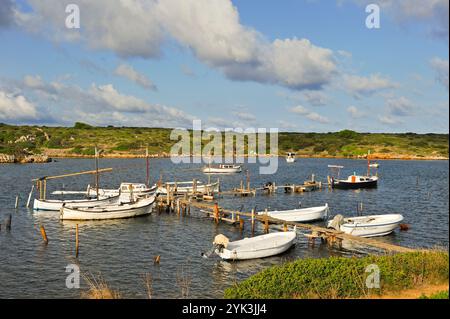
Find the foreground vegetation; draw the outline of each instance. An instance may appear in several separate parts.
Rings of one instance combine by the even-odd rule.
[[[449,257],[448,252],[440,251],[430,251],[428,252],[417,252],[359,258],[334,257],[318,259],[302,259],[266,269],[244,281],[226,290],[224,294],[225,298],[256,298],[261,299],[274,298],[361,298],[381,296],[386,293],[398,292],[406,289],[419,288],[425,285],[449,284]],[[366,272],[366,267],[372,264],[378,265],[380,272],[380,288],[367,289],[366,284],[366,278],[372,272]],[[443,295],[431,296],[437,298]]]
[[[167,155],[175,141],[170,140],[171,129],[161,128],[104,127],[95,127],[82,123],[76,123],[73,127],[17,126],[0,124],[0,154],[10,154],[19,157],[34,154],[45,154],[53,157],[76,156],[92,156],[94,152],[94,145],[102,149],[105,156],[138,155],[142,153],[147,146],[151,154],[162,156]],[[292,151],[301,156],[342,157],[363,157],[369,149],[376,158],[448,158],[448,149],[449,143],[448,134],[419,134],[411,133],[397,134],[359,133],[348,130],[338,132],[326,133],[279,133],[279,154]]]

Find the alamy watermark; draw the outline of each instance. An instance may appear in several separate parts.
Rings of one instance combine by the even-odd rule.
[[[365,272],[368,273],[365,283],[367,288],[369,289],[380,288],[380,270],[377,264],[371,264],[366,267]]]
[[[68,15],[66,17],[65,24],[66,28],[71,29],[80,29],[80,10],[78,5],[74,4],[68,4],[65,9],[65,11]]]
[[[70,274],[66,277],[65,284],[66,284],[66,288],[71,289],[79,289],[80,287],[80,269],[78,265],[74,264],[68,264],[65,271]]]
[[[370,13],[369,14],[366,18],[365,23],[367,28],[370,29],[379,29],[380,27],[380,9],[379,5],[375,4],[371,3],[373,4],[368,4],[365,9],[366,13]]]
[[[192,131],[185,129],[176,129],[171,132],[170,139],[177,142],[172,146],[170,155],[172,162],[176,164],[183,163],[203,163],[208,164],[212,163],[239,164],[244,163],[246,158],[248,163],[260,163],[259,174],[275,174],[278,168],[278,128],[271,128],[268,130],[264,128],[227,128],[222,131],[217,128],[211,127],[203,130],[201,120],[194,120]]]

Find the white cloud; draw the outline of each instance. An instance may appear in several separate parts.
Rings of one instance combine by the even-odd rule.
[[[303,95],[305,101],[311,105],[314,106],[323,106],[327,104],[328,102],[328,97],[324,92],[320,91],[305,90],[302,95]]]
[[[448,41],[449,35],[449,0],[429,0],[425,1],[421,0],[380,0],[376,2],[381,8],[381,13],[386,12],[393,17],[393,20],[400,24],[410,23],[416,25],[419,23],[423,23],[428,28],[428,32],[441,39]],[[366,5],[375,2],[372,0],[351,0],[360,5]],[[342,2],[347,0],[338,0]]]
[[[387,99],[387,106],[388,110],[392,115],[397,116],[408,116],[413,114],[415,108],[413,104],[410,100],[403,96],[400,97],[396,98],[391,98]]]
[[[367,77],[345,74],[343,77],[343,82],[339,84],[344,89],[354,96],[358,98],[362,96],[369,96],[374,94],[380,91],[392,88],[398,87],[398,84],[393,82],[389,79],[385,78],[378,74],[373,74]]]
[[[357,107],[353,106],[349,106],[347,109],[347,111],[350,115],[352,118],[357,119],[355,118],[360,118],[365,116],[365,113],[360,111]]]
[[[204,63],[220,70],[229,78],[235,80],[275,84],[299,90],[311,88],[317,89],[329,82],[336,71],[336,64],[332,50],[316,46],[306,39],[276,39],[271,43],[257,31],[240,23],[238,10],[230,0],[125,0],[119,1],[99,0],[95,1],[79,0],[82,29],[74,31],[64,28],[64,8],[68,1],[54,0],[29,0],[33,9],[32,13],[21,12],[17,15],[19,24],[32,31],[43,31],[54,36],[54,40],[80,41],[95,49],[105,49],[110,50],[123,57],[138,57],[151,58],[159,55],[162,42],[169,35],[183,46],[188,48]]]
[[[436,80],[444,86],[448,91],[449,87],[449,61],[436,57],[435,57],[430,60],[430,64],[436,73]]]
[[[134,82],[144,88],[150,90],[157,90],[157,88],[148,77],[143,74],[142,74],[137,71],[130,65],[123,63],[119,65],[118,65],[114,72],[117,75],[128,79],[133,82]]]
[[[7,92],[0,89],[0,120],[13,121],[22,121],[35,120],[39,118],[38,111],[35,105],[31,102],[24,96],[20,94],[12,94]]]
[[[254,122],[256,120],[256,116],[253,114],[246,112],[239,112],[235,111],[237,112],[233,112],[231,113],[239,119],[245,121]]]
[[[290,108],[290,112],[298,114],[303,116],[312,121],[320,123],[325,124],[330,122],[328,118],[324,117],[319,114],[315,112],[312,112],[306,108],[300,105]]]
[[[378,120],[383,124],[391,126],[400,124],[401,122],[393,117],[391,116],[386,115],[384,116],[379,116]]]

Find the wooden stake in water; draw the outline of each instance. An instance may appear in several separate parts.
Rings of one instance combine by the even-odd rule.
[[[34,190],[34,184],[32,184],[32,187],[27,200],[27,209],[30,205],[31,198]]]
[[[15,209],[19,208],[18,207],[19,199],[19,195],[17,195],[15,201]]]
[[[77,259],[78,258],[79,252],[79,228],[77,223],[76,225],[76,229],[75,240],[76,249],[75,253]]]
[[[255,219],[255,211],[256,210],[252,209],[251,214],[251,221],[252,235],[254,231]]]
[[[219,212],[218,203],[215,203],[214,206],[214,218],[217,225],[219,222]]]
[[[5,226],[6,230],[10,231],[11,230],[12,216],[10,213],[6,221]]]
[[[47,237],[45,229],[43,225],[40,226],[40,231],[45,244],[48,244],[48,237]]]

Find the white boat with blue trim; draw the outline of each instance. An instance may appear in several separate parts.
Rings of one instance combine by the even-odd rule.
[[[278,211],[258,212],[258,215],[263,215],[267,214],[270,217],[278,219],[285,221],[294,222],[310,222],[325,219],[329,211],[328,203],[323,206],[286,210]]]
[[[349,234],[356,236],[365,237],[385,236],[393,232],[403,220],[403,216],[399,214],[385,214],[383,215],[378,215],[362,216],[345,218],[341,215],[336,215],[333,219],[329,221],[327,227]]]

